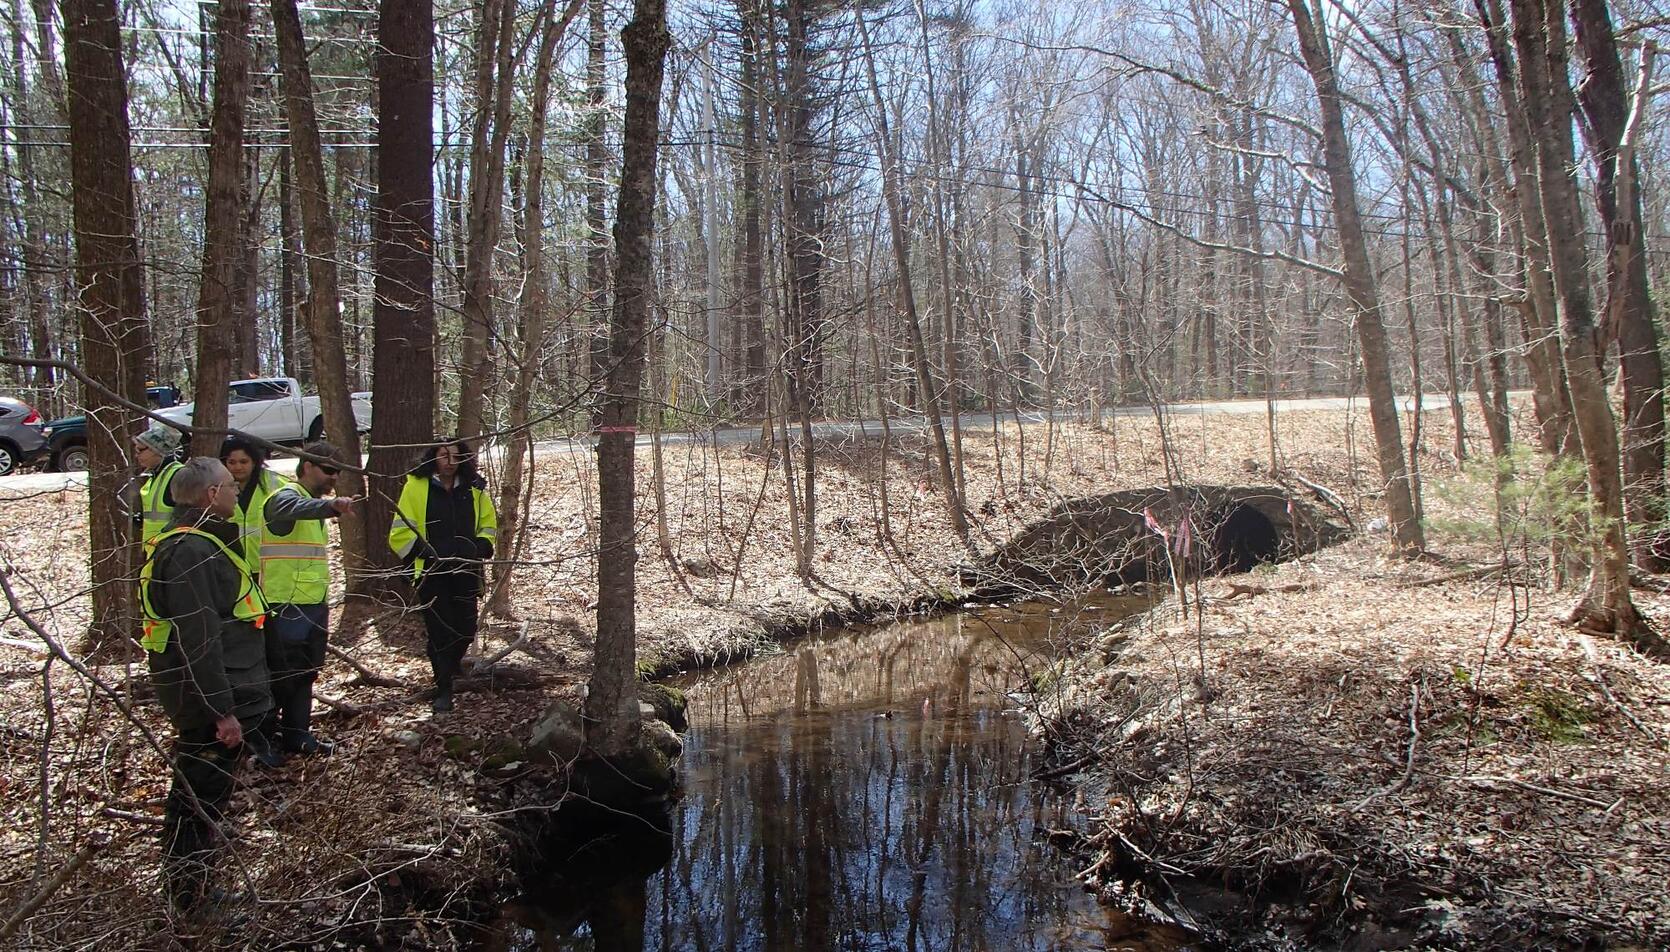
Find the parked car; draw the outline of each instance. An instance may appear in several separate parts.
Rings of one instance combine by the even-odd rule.
[[[237,380],[230,384],[228,414],[230,427],[276,443],[297,445],[325,437],[324,424],[318,396],[305,396],[295,378],[272,377]],[[351,395],[358,432],[367,433],[371,426],[371,393],[358,392]],[[186,404],[160,411],[160,416],[187,424],[191,422],[193,405]]]
[[[47,442],[42,429],[42,418],[32,407],[20,401],[9,398],[0,398],[0,476],[8,475],[20,467],[32,463],[46,453]]]
[[[46,423],[44,433],[48,441],[49,469],[60,471],[86,471],[89,467],[85,415],[79,415],[52,420]],[[147,389],[147,401],[153,410],[172,407],[178,404],[181,396],[180,389],[172,384],[152,386]]]

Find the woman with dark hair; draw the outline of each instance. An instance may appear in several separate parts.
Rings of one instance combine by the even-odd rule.
[[[229,520],[237,531],[237,544],[231,548],[243,562],[250,578],[258,584],[261,561],[261,549],[265,523],[264,515],[267,499],[282,487],[284,480],[266,468],[267,455],[264,448],[244,438],[233,436],[224,441],[220,450],[220,459],[237,484],[237,502]],[[282,766],[287,758],[277,744],[277,721],[265,717],[263,722],[247,734],[246,738],[254,763],[269,769]],[[266,649],[269,657],[272,653],[270,643]]]
[[[478,603],[483,590],[482,564],[492,557],[498,518],[484,481],[478,474],[470,445],[462,439],[441,441],[427,450],[422,462],[405,479],[388,536],[391,549],[410,565],[426,628],[428,653],[437,686],[431,709],[438,714],[452,710],[454,682],[464,653],[478,631]]]
[[[234,436],[223,441],[219,457],[239,486],[237,508],[231,521],[238,527],[240,544],[234,549],[245,561],[252,573],[259,573],[260,547],[266,498],[281,487],[283,479],[266,468],[267,454],[264,448],[246,439]]]

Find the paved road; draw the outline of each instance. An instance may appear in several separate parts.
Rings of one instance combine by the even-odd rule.
[[[86,473],[31,472],[0,478],[0,500],[62,490],[86,491]],[[662,434],[663,445],[708,444],[733,445],[758,440],[759,426]],[[1266,412],[1265,400],[1255,399],[1170,404],[1166,409],[1172,415],[1254,415]],[[845,441],[880,437],[881,423],[873,421],[815,422],[813,429],[816,439]],[[1366,397],[1326,397],[1276,400],[1277,412],[1354,409],[1367,412]],[[588,452],[594,444],[589,438],[542,441],[535,445],[536,456]],[[912,416],[889,419],[893,432],[922,432],[928,428],[926,416]],[[984,429],[992,427],[993,413],[970,413],[960,416],[964,429]],[[1138,418],[1152,417],[1152,409],[1143,405],[1105,409],[1103,415]],[[1428,412],[1450,408],[1447,394],[1426,394],[1421,403]],[[1043,423],[1047,417],[1041,410],[1020,415],[1028,423]],[[1076,409],[1058,412],[1057,419],[1084,417],[1084,410]],[[1405,413],[1413,410],[1413,397],[1399,396],[1400,407]],[[639,435],[638,446],[649,446],[650,436]],[[1007,421],[1016,418],[1012,412],[996,415]],[[1529,392],[1515,391],[1509,396],[1516,399]]]

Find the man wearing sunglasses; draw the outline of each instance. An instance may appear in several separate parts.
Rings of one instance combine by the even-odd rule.
[[[269,606],[266,634],[266,651],[277,718],[273,721],[279,733],[274,749],[294,754],[330,754],[333,745],[312,735],[310,728],[313,685],[325,661],[329,624],[329,586],[328,531],[324,521],[350,512],[357,498],[329,498],[334,491],[340,467],[304,458],[298,462],[296,480],[286,482],[268,498],[263,509],[264,524],[261,535],[261,581]],[[338,462],[337,448],[321,440],[303,448],[306,456]]]

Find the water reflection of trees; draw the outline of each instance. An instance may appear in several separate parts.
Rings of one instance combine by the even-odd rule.
[[[1026,682],[1031,650],[1069,625],[1127,614],[1139,606],[1127,599],[1055,614],[1048,605],[1015,612],[985,611],[804,642],[782,655],[693,678],[683,767],[686,797],[667,818],[671,835],[637,845],[619,829],[607,834],[576,819],[585,847],[553,857],[561,871],[528,895],[528,921],[541,948],[696,950],[1037,949],[1103,946],[1109,919],[1072,883],[1063,881],[1034,834],[1066,822],[1059,804],[1028,786],[1025,731],[998,698]],[[653,832],[654,825],[627,824],[628,831]]]
[[[787,652],[690,679],[690,722],[710,725],[777,716],[784,712],[872,710],[932,699],[936,704],[952,699],[965,706],[973,695],[1003,692],[1025,682],[1032,650],[1071,628],[1131,612],[1146,602],[1109,599],[1055,614],[1046,606],[1030,606],[1027,611],[991,610],[894,624],[884,627],[810,640]],[[953,683],[961,688],[956,699],[936,696]]]
[[[649,947],[671,949],[1038,949],[1094,943],[1100,916],[1071,883],[1062,883],[1033,842],[1034,831],[1056,822],[1026,783],[1025,734],[1014,718],[978,700],[1014,688],[1020,656],[1002,627],[952,618],[930,623],[892,626],[859,639],[827,639],[701,682],[690,691],[692,729],[685,746],[688,791],[674,834],[683,841],[651,904]]]

